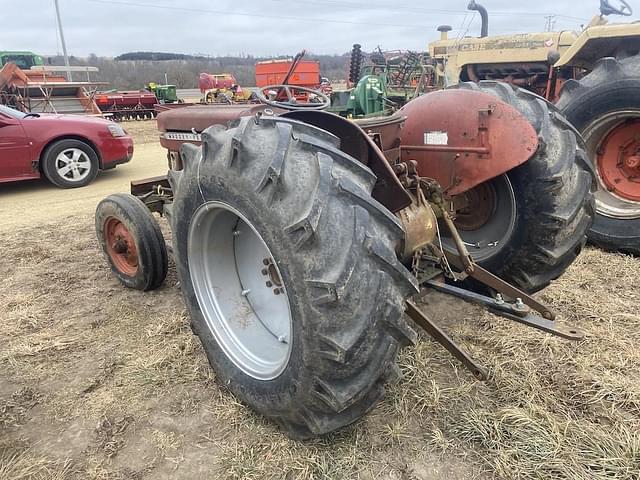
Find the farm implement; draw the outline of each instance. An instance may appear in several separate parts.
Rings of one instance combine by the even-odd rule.
[[[0,104],[6,105],[27,113],[48,113],[100,115],[101,111],[95,103],[95,95],[104,82],[91,81],[90,73],[98,70],[94,67],[61,67],[34,65],[27,69],[21,69],[14,63],[8,62],[0,70]],[[73,72],[81,73],[87,75],[87,81],[69,81],[63,73],[69,74]],[[27,57],[21,60],[23,64],[30,64]]]
[[[96,95],[95,100],[97,105],[104,114],[115,121],[126,120],[139,120],[155,118],[156,114],[155,107],[158,101],[154,93],[146,90],[140,91],[113,91],[101,92]]]
[[[262,104],[187,107],[159,114],[158,123],[169,158],[169,175],[132,182],[130,194],[115,194],[104,199],[97,208],[95,220],[98,239],[115,276],[127,287],[143,290],[160,288],[168,271],[168,250],[174,257],[183,297],[193,325],[219,381],[255,410],[277,422],[288,436],[303,439],[326,434],[354,422],[371,410],[384,393],[384,385],[398,378],[396,359],[399,348],[417,342],[416,327],[421,327],[481,379],[488,373],[418,307],[419,298],[433,290],[483,305],[498,315],[566,339],[580,340],[581,332],[556,320],[556,312],[530,295],[563,273],[582,249],[593,214],[592,188],[595,182],[577,134],[556,109],[532,93],[504,84],[487,87],[444,90],[417,97],[394,115],[353,121],[321,110],[329,105],[299,102],[287,85],[269,86],[277,94],[262,97]],[[167,246],[153,211],[165,217],[172,230],[171,249]]]

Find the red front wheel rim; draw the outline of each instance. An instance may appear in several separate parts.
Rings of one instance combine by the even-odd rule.
[[[600,177],[608,190],[621,198],[632,201],[640,201],[640,119],[635,119],[623,122],[610,131],[600,145],[597,152],[597,164]]]
[[[110,217],[105,221],[104,228],[104,237],[107,252],[112,262],[116,269],[125,275],[132,277],[136,275],[139,265],[138,254],[134,238],[131,233],[123,223],[118,219],[114,217]]]

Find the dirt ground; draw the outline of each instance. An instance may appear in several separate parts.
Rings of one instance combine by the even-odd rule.
[[[0,388],[0,479],[317,479],[479,479],[502,478],[535,479],[640,479],[640,290],[640,259],[588,249],[563,277],[540,295],[562,313],[562,321],[574,323],[587,332],[586,340],[573,344],[496,318],[480,309],[431,293],[424,309],[448,328],[453,337],[489,368],[490,380],[479,383],[438,345],[423,336],[417,346],[404,350],[399,362],[405,379],[388,389],[386,399],[359,423],[325,439],[302,443],[289,441],[272,424],[253,414],[216,382],[197,338],[192,336],[173,267],[162,289],[147,294],[123,288],[112,276],[96,245],[92,215],[98,201],[111,192],[127,191],[129,180],[163,173],[166,163],[152,121],[123,124],[139,140],[133,162],[101,175],[94,184],[81,190],[61,191],[41,182],[0,186]]]

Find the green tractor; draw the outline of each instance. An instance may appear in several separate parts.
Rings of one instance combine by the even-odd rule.
[[[161,85],[151,82],[144,87],[149,91],[155,94],[157,99],[160,104],[181,103],[179,99],[178,99],[176,86],[168,84],[166,85]]]
[[[41,66],[45,64],[41,56],[29,51],[0,51],[0,67],[4,66],[8,63],[15,63],[20,69],[27,70],[34,66]]]

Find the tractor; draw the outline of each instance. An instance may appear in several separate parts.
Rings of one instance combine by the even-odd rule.
[[[228,73],[218,74],[211,74],[202,72],[199,76],[198,84],[202,97],[200,103],[210,104],[215,103],[224,103],[228,104],[248,101],[250,92],[242,89],[233,75]]]
[[[165,85],[161,85],[154,82],[151,82],[145,85],[145,90],[146,90],[154,94],[160,104],[165,104],[182,103],[182,100],[178,99],[176,86],[167,84]]]
[[[441,39],[429,45],[430,62],[435,68],[437,85],[456,85],[460,82],[476,82],[482,86],[485,81],[498,81],[525,88],[553,102],[569,121],[584,136],[587,154],[597,175],[596,216],[588,235],[591,242],[606,249],[640,255],[640,23],[609,24],[606,17],[613,15],[631,16],[633,10],[625,0],[614,6],[607,0],[601,0],[599,13],[581,33],[566,31],[489,37],[489,16],[486,9],[474,1],[470,2],[469,9],[478,11],[482,19],[480,38],[448,38],[449,26],[440,26]]]
[[[320,436],[349,425],[370,411],[384,394],[385,385],[399,377],[396,359],[400,347],[416,343],[418,326],[426,331],[481,380],[488,373],[418,306],[420,298],[436,290],[483,306],[500,316],[572,341],[582,339],[582,332],[557,320],[555,311],[530,295],[561,275],[581,251],[593,219],[595,181],[576,131],[553,106],[534,94],[504,83],[437,91],[412,100],[394,115],[353,121],[326,111],[331,100],[320,92],[289,85],[266,86],[257,93],[261,104],[189,106],[158,115],[162,144],[168,149],[168,175],[131,182],[131,194],[112,194],[99,203],[95,217],[96,235],[112,272],[124,286],[145,291],[160,288],[168,271],[168,251],[174,256],[179,283],[194,333],[199,337],[218,380],[246,404],[276,422],[289,437],[299,439]],[[154,212],[167,220],[173,236],[168,248]],[[299,102],[301,94],[315,97],[314,102]]]
[[[44,60],[41,56],[29,51],[0,51],[0,68],[10,63],[14,63],[19,68],[23,70],[27,70],[34,66],[44,66]]]

